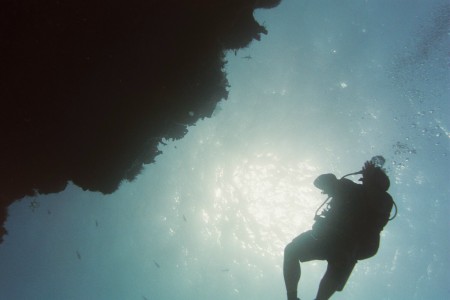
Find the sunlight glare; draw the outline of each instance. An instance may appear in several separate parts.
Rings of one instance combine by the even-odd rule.
[[[320,193],[314,188],[312,184],[317,172],[312,163],[308,161],[299,162],[293,165],[284,162],[276,155],[272,153],[260,153],[251,158],[241,160],[241,162],[231,168],[231,177],[226,174],[226,168],[218,168],[216,171],[213,213],[217,218],[210,218],[210,226],[218,227],[218,231],[225,232],[229,230],[224,223],[224,215],[231,215],[233,219],[233,230],[238,230],[232,233],[233,237],[238,239],[242,249],[250,249],[262,256],[270,255],[276,257],[281,255],[285,244],[298,234],[311,226],[314,212],[322,200]]]

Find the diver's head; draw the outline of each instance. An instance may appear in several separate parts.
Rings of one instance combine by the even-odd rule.
[[[338,180],[334,174],[323,174],[319,176],[318,176],[314,182],[313,184],[318,188],[323,191],[324,194],[333,194],[333,193],[336,189],[336,185],[338,184]]]
[[[377,166],[372,162],[366,162],[362,170],[362,176],[361,180],[365,186],[379,190],[386,191],[390,188],[390,181],[384,170],[381,167]]]

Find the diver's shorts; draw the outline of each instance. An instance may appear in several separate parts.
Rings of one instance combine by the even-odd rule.
[[[288,251],[302,262],[314,260],[328,260],[327,275],[336,280],[339,284],[338,290],[341,291],[345,285],[357,261],[354,254],[354,244],[348,242],[336,236],[320,237],[315,236],[313,231],[311,230],[301,234],[297,237],[286,247],[286,251]]]

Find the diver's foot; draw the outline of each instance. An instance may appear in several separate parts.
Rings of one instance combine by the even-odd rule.
[[[287,295],[287,300],[299,300],[301,299],[297,297],[297,291],[293,291],[295,292],[288,292]]]

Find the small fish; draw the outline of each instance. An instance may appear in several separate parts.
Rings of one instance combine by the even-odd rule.
[[[183,215],[183,219],[186,223],[187,221],[187,220],[184,214]]]
[[[230,270],[226,268],[227,269],[221,269],[221,272],[229,272]]]
[[[80,261],[81,259],[81,255],[78,250],[76,251],[77,257]]]
[[[249,60],[253,58],[249,55],[248,55],[241,58],[245,59]]]
[[[98,221],[96,219],[95,221],[96,227],[100,226],[99,225]]]
[[[47,211],[50,216],[51,212],[50,209],[49,211],[48,209]]]
[[[30,203],[29,206],[33,213],[38,207],[39,209],[40,204],[37,200],[33,199]]]
[[[153,261],[154,263],[157,268],[160,268],[160,266],[154,259]]]
[[[148,300],[148,298],[144,296],[142,296],[143,300]]]

